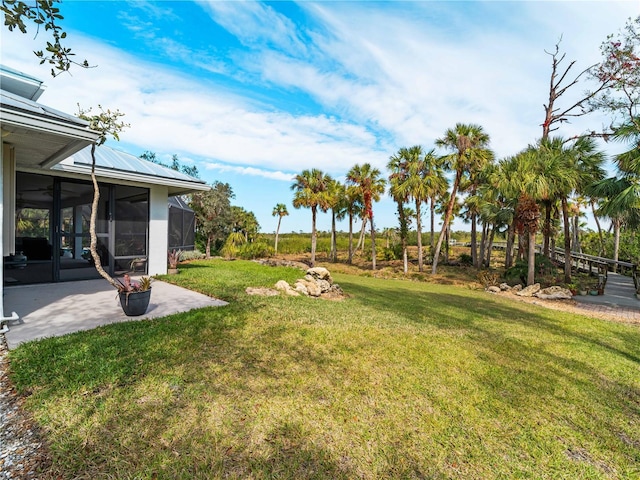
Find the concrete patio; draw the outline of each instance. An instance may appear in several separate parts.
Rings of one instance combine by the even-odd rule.
[[[16,312],[20,317],[20,322],[9,325],[10,330],[4,334],[9,349],[14,349],[21,343],[52,336],[59,336],[112,323],[161,317],[180,312],[211,306],[225,306],[226,302],[161,281],[153,281],[151,300],[146,314],[138,317],[127,317],[122,311],[115,289],[103,279],[9,287],[4,288],[4,302],[5,312]]]

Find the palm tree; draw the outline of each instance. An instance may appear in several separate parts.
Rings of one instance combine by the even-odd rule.
[[[449,185],[443,169],[444,161],[443,157],[436,156],[433,149],[424,156],[425,167],[427,171],[430,207],[430,246],[432,252],[435,246],[435,237],[434,233],[435,227],[435,216],[438,199],[442,198],[446,193]]]
[[[276,255],[278,250],[278,245],[279,231],[281,223],[281,219],[285,216],[289,215],[286,205],[279,202],[273,209],[272,216],[278,216],[278,222],[276,232],[275,241],[275,245],[274,249]]]
[[[362,215],[363,208],[360,196],[359,196],[357,187],[345,185],[346,213],[348,217],[349,229],[349,237],[348,258],[347,263],[352,265],[353,257],[353,219]]]
[[[422,147],[418,146],[407,148],[401,148],[396,157],[392,157],[390,168],[399,171],[393,174],[395,194],[415,201],[418,256],[418,268],[421,273],[423,270],[422,223],[421,204],[433,198],[445,188],[446,182],[443,175],[438,175],[437,160],[434,149],[423,155]],[[433,227],[433,214],[432,216],[432,229]]]
[[[502,159],[489,177],[489,182],[499,193],[505,209],[508,213],[505,213],[508,223],[505,256],[505,269],[512,267],[513,257],[513,249],[515,241],[516,230],[515,211],[518,198],[522,189],[522,181],[519,177],[521,159],[517,156]]]
[[[614,229],[614,246],[613,259],[617,261],[619,253],[620,228],[624,225],[633,228],[638,228],[640,224],[640,126],[637,119],[636,124],[632,121],[618,128],[614,137],[615,140],[624,141],[630,141],[632,148],[616,156],[615,161],[620,176],[609,178],[595,182],[587,187],[587,193],[602,198],[597,214],[611,218]]]
[[[371,226],[372,252],[372,270],[376,269],[375,229],[373,218],[373,214],[372,205],[374,201],[379,201],[381,195],[385,190],[385,180],[380,177],[380,170],[372,167],[368,162],[361,166],[358,164],[351,168],[346,177],[347,183],[356,187],[358,193],[362,199],[362,203],[364,208],[364,213]]]
[[[433,275],[437,272],[438,259],[444,238],[451,220],[459,186],[464,174],[477,170],[479,166],[487,162],[494,155],[488,148],[490,138],[479,125],[457,123],[454,129],[448,129],[442,138],[436,140],[436,145],[454,152],[445,158],[450,167],[455,173],[452,189],[445,213],[442,229],[435,248],[432,267]]]
[[[468,194],[466,199],[467,215],[471,225],[471,250],[472,264],[476,267],[481,267],[481,260],[478,254],[477,229],[477,219],[480,213],[480,206],[482,202],[476,199],[478,189],[480,185],[486,183],[490,171],[488,170],[493,164],[493,155],[485,157],[479,157],[479,160],[474,169],[468,172],[468,177],[460,189]]]
[[[332,180],[330,176],[317,169],[307,170],[302,170],[302,173],[295,176],[295,180],[291,187],[294,192],[293,206],[296,208],[306,207],[311,209],[312,215],[311,250],[311,266],[315,266],[315,259],[317,240],[316,222],[318,208],[325,213],[329,207],[329,185]]]
[[[535,200],[524,192],[518,200],[515,214],[518,234],[527,234],[528,238],[528,258],[527,256],[528,265],[527,286],[535,284],[535,236],[538,228],[540,216],[538,206]]]
[[[597,150],[595,141],[588,137],[580,137],[571,145],[558,136],[550,139],[541,140],[536,149],[541,158],[537,165],[545,170],[543,177],[548,184],[547,198],[559,199],[563,218],[564,234],[565,280],[568,284],[571,280],[571,234],[570,230],[571,222],[569,214],[568,200],[572,193],[584,191],[587,186],[605,177],[602,167],[604,160],[604,154]]]
[[[389,195],[393,198],[397,205],[397,213],[400,226],[400,236],[402,249],[403,263],[403,271],[406,275],[408,271],[407,238],[408,234],[408,221],[405,208],[404,203],[408,201],[408,197],[406,189],[402,188],[407,173],[405,167],[405,162],[399,153],[391,156],[387,166],[390,171],[389,180]]]
[[[332,222],[331,231],[331,262],[337,262],[337,245],[336,220],[340,220],[344,218],[347,212],[345,186],[336,180],[331,180],[328,193],[329,199],[329,206],[331,209]]]

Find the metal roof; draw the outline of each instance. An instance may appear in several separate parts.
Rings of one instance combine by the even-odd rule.
[[[40,97],[46,88],[42,81],[30,75],[0,64],[0,88],[28,99],[35,101]]]
[[[71,124],[82,127],[88,127],[90,123],[73,115],[68,114],[46,106],[24,97],[3,89],[0,92],[0,101],[3,110],[9,109],[15,111],[20,111],[25,113],[38,115],[40,117],[48,118],[57,121]]]
[[[154,163],[124,152],[116,150],[105,145],[96,147],[95,154],[97,168],[113,171],[124,172],[134,175],[148,177],[150,183],[157,183],[152,180],[158,178],[166,179],[181,182],[185,182],[205,185],[204,181],[175,170]],[[91,152],[91,147],[86,147],[63,161],[59,168],[62,169],[70,165],[91,167],[92,163]]]

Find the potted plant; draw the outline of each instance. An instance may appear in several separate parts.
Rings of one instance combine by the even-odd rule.
[[[141,277],[139,281],[132,280],[128,275],[124,275],[123,280],[118,280],[118,294],[121,306],[124,312],[127,316],[139,316],[145,313],[149,305],[151,290],[151,277]]]
[[[169,265],[168,272],[170,274],[176,274],[179,272],[177,267],[180,260],[183,252],[181,250],[177,250],[173,249],[174,250],[168,251],[168,267]]]
[[[100,192],[95,169],[96,164],[95,149],[106,142],[108,135],[112,136],[115,140],[119,140],[119,133],[128,126],[119,120],[124,114],[116,110],[105,110],[100,106],[100,114],[90,115],[91,109],[85,111],[81,109],[78,117],[88,122],[91,130],[100,134],[98,138],[91,146],[91,155],[92,159],[91,170],[91,178],[94,190],[89,226],[90,240],[90,253],[95,267],[99,274],[111,284],[117,290],[124,313],[129,316],[136,316],[144,314],[148,307],[151,291],[151,279],[147,277],[142,277],[139,282],[132,281],[128,275],[123,276],[123,281],[115,279],[104,270],[98,248],[98,242],[96,226]]]
[[[569,283],[568,285],[567,283],[567,288],[571,293],[574,297],[575,296],[578,294],[578,285],[575,283]]]
[[[582,296],[587,295],[587,289],[582,283],[578,283],[578,294]]]

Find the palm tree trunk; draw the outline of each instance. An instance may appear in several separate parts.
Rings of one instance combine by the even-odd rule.
[[[449,264],[449,260],[450,230],[448,225],[445,234],[444,258],[445,264]]]
[[[495,234],[495,224],[489,226],[490,232],[489,236],[487,252],[486,257],[486,267],[489,268],[491,264],[491,257]]]
[[[408,258],[407,245],[406,238],[402,240],[403,260],[403,271],[405,275],[408,273]]]
[[[605,244],[602,230],[601,225],[595,210],[595,203],[593,199],[591,199],[590,202],[592,212],[597,228],[599,238],[600,242],[600,256],[603,257],[605,256]]]
[[[564,229],[564,254],[565,258],[564,267],[564,278],[566,283],[570,283],[571,281],[572,260],[571,243],[570,220],[568,211],[568,207],[566,198],[562,198],[561,201],[563,219]]]
[[[349,236],[348,257],[348,264],[352,264],[353,256],[353,215],[350,211],[349,216]]]
[[[614,246],[613,259],[616,263],[619,257],[620,232],[621,223],[619,219],[612,220],[612,224],[614,228]],[[614,272],[617,272],[617,263],[614,266]]]
[[[470,214],[471,226],[471,239],[470,243],[471,245],[471,249],[472,265],[477,268],[480,266],[480,262],[478,260],[477,235],[477,230],[476,217],[475,213]]]
[[[550,201],[543,201],[545,209],[545,219],[542,231],[543,231],[543,254],[548,257],[550,257],[550,247],[551,225],[551,214],[552,206]]]
[[[336,229],[336,219],[335,210],[332,209],[332,221],[331,244],[331,258],[334,263],[337,261],[337,252]]]
[[[418,258],[418,266],[419,272],[423,272],[423,262],[422,239],[421,216],[420,206],[421,208],[421,201],[416,200],[416,220],[417,236]]]
[[[579,253],[582,253],[580,238],[580,220],[577,214],[573,219],[573,250]]]
[[[363,220],[361,228],[359,240],[357,244],[355,249],[356,251],[361,249],[364,248],[364,239],[366,230],[367,218],[368,217],[364,217]]]
[[[375,234],[375,229],[373,219],[373,215],[371,215],[370,222],[371,230],[372,252],[372,270],[376,271],[376,255]]]
[[[435,224],[435,197],[431,197],[430,204],[430,244],[431,250],[433,253],[434,246],[435,234],[434,236]]]
[[[482,229],[480,244],[479,255],[477,255],[478,265],[480,268],[484,265],[485,251],[487,238],[487,234],[488,222],[483,222]]]
[[[505,252],[505,269],[510,268],[513,264],[513,248],[515,241],[515,218],[509,225],[507,232],[507,238]]]
[[[277,255],[278,248],[278,244],[279,232],[282,216],[279,216],[276,233],[275,242],[275,254]]]
[[[312,216],[312,227],[311,250],[311,267],[315,267],[316,244],[317,240],[316,223],[317,206],[311,206]]]
[[[400,234],[402,247],[403,265],[403,271],[405,275],[408,273],[408,266],[407,243],[407,230],[406,219],[404,215],[403,205],[403,201],[397,201],[397,206],[398,216],[400,223]]]
[[[533,285],[535,282],[535,249],[536,251],[535,238],[536,234],[535,231],[528,231],[528,265],[527,286]]]
[[[453,208],[456,200],[456,196],[457,190],[459,184],[461,172],[457,170],[450,199],[446,211],[442,229],[437,241],[434,253],[432,265],[432,274],[436,274],[437,272],[438,259],[444,238],[447,231],[449,221],[450,221],[453,212]]]

